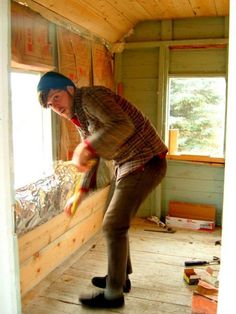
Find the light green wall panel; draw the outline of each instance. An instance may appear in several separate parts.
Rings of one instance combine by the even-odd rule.
[[[155,48],[151,48],[145,49],[139,48],[141,49],[124,50],[122,59],[123,67],[134,65],[142,65],[142,64],[146,65],[150,65],[150,64],[154,65],[154,64],[158,65],[158,54],[157,56],[158,50]]]
[[[187,49],[171,50],[170,55],[170,67],[169,74],[207,74],[211,73],[220,74],[226,74],[227,60],[227,52],[225,48],[219,49]]]
[[[125,50],[122,55],[121,65],[122,64],[121,78],[124,88],[124,96],[138,107],[145,115],[149,117],[152,123],[156,126],[157,122],[157,105],[158,99],[157,95],[158,89],[159,60],[159,48],[149,48],[144,50],[143,49]],[[156,214],[157,202],[157,193],[155,190],[142,205],[138,213],[139,216],[148,216]]]
[[[155,77],[153,78],[132,78],[134,77],[128,78],[130,77],[124,78],[122,79],[124,86],[125,86],[131,90],[133,90],[135,93],[140,91],[140,89],[145,92],[149,92],[149,91],[153,92],[153,91],[158,89],[158,79],[156,76],[157,74],[155,73]]]
[[[155,77],[157,75],[156,72],[157,72],[155,66],[154,66],[150,64],[138,64],[138,62],[137,61],[137,65],[131,65],[127,66],[124,68],[123,77],[126,78],[134,79],[139,78],[147,78],[147,79]]]
[[[158,76],[158,64],[159,60],[158,55],[158,50],[157,48],[154,48],[150,49],[145,49],[125,50],[122,56],[122,75],[123,79],[129,78],[134,79],[139,78],[143,79],[144,78],[148,79],[153,78],[157,78]]]
[[[155,126],[157,122],[156,116],[157,112],[157,101],[158,79],[158,67],[159,57],[158,48],[151,48],[149,49],[144,49],[126,50],[122,55],[122,80],[124,88],[124,95],[128,100],[132,102],[143,112],[149,117]]]
[[[180,19],[175,20],[149,21],[141,22],[136,25],[131,35],[126,38],[126,42],[138,42],[155,41],[167,39],[166,35],[168,34],[168,39],[176,40],[189,39],[195,39],[218,38],[223,38],[228,35],[228,30],[227,23],[225,23],[226,18],[222,17],[213,18],[209,17],[194,17],[196,18]]]
[[[220,38],[224,38],[225,36],[225,19],[224,17],[212,18],[204,17],[202,18],[197,18],[181,19],[173,21],[173,38],[174,40],[187,39]]]
[[[142,109],[143,113],[148,116],[151,120],[153,124],[156,124],[157,122],[156,118],[157,114],[157,110],[156,106],[157,102],[157,93],[154,91],[157,91],[158,87],[158,79],[153,78],[136,78],[138,79],[132,78],[126,78],[122,80],[125,87],[125,97],[130,101],[135,104],[138,108]]]
[[[132,35],[125,39],[127,43],[138,42],[139,48],[130,47],[130,49],[125,49],[120,56],[116,57],[117,63],[116,69],[118,82],[122,82],[124,86],[124,96],[130,100],[148,116],[157,128],[157,121],[160,121],[161,113],[166,111],[165,94],[168,75],[220,75],[227,74],[227,48],[214,48],[210,47],[206,49],[198,48],[185,49],[188,45],[188,40],[192,40],[211,39],[210,44],[214,43],[214,39],[224,39],[228,35],[227,18],[220,17],[218,18],[201,18],[143,22],[136,26]],[[155,215],[161,206],[163,219],[168,211],[168,205],[170,200],[207,204],[215,204],[217,211],[217,224],[221,224],[223,197],[224,167],[215,167],[209,164],[205,164],[176,161],[168,161],[167,175],[160,187],[153,192],[140,209],[138,215],[143,216]],[[181,49],[172,48],[175,44],[174,40],[181,40]],[[161,121],[162,132],[164,133],[165,123],[163,114],[163,121]],[[151,48],[151,44],[156,41],[156,48]],[[145,46],[141,47],[143,42]]]
[[[154,40],[159,40],[161,37],[161,22],[159,21],[145,21],[147,22],[142,22],[136,25],[131,35],[127,37],[126,42],[136,42],[134,41],[142,42]]]

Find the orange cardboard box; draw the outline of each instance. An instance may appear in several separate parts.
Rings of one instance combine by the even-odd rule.
[[[175,227],[191,229],[200,230],[214,230],[215,226],[216,214],[216,210],[215,206],[211,205],[198,204],[182,202],[174,201],[169,201],[169,211],[166,217],[166,225],[171,227]]]

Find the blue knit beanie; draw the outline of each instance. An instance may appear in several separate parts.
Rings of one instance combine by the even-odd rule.
[[[47,106],[47,98],[48,94],[51,89],[59,89],[66,90],[67,86],[71,86],[75,88],[76,88],[75,84],[67,77],[60,73],[52,71],[48,72],[42,76],[37,86],[37,90],[40,104],[44,107],[46,108]]]
[[[48,72],[42,76],[38,84],[37,89],[38,92],[42,91],[46,91],[52,89],[64,89],[68,86],[72,86],[75,87],[75,84],[68,78],[62,74],[57,72],[51,71],[49,72]]]

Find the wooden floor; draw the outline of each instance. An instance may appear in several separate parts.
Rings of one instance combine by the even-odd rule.
[[[130,241],[133,266],[133,273],[130,277],[132,284],[132,291],[125,296],[125,305],[122,309],[106,310],[95,310],[100,313],[154,314],[161,313],[191,313],[191,302],[193,287],[186,284],[183,279],[184,261],[194,259],[199,259],[210,260],[215,256],[220,256],[220,245],[215,245],[215,241],[220,240],[221,234],[219,229],[213,232],[208,232],[177,229],[176,233],[168,234],[157,232],[145,231],[151,226],[146,220],[136,219],[130,231]],[[81,306],[78,300],[78,296],[85,293],[91,293],[99,290],[91,285],[91,278],[96,275],[102,275],[106,274],[106,249],[105,242],[100,232],[67,261],[61,266],[56,269],[45,279],[37,286],[22,298],[22,310],[23,314],[36,314],[94,313],[94,310],[87,309]],[[219,265],[215,265],[214,268],[219,270]]]

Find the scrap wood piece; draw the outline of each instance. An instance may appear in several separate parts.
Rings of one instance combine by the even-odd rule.
[[[174,233],[177,231],[173,229],[169,227],[170,228],[162,229],[157,227],[154,229],[144,229],[144,231],[154,232],[169,233]]]
[[[197,294],[193,294],[192,301],[192,314],[203,314],[201,313],[208,314],[216,314],[217,312],[217,302],[213,300],[208,299],[203,296]]]
[[[202,281],[211,285],[215,287],[216,288],[218,288],[219,284],[218,276],[219,270],[214,269],[210,268],[206,268],[208,269],[198,269],[196,270],[197,274],[199,274]]]
[[[212,300],[217,301],[218,299],[218,288],[217,288],[213,285],[203,280],[199,280],[198,284],[195,290],[194,289],[194,294],[197,294],[205,297]]]
[[[209,294],[212,294],[212,289],[214,290],[213,292],[218,291],[218,280],[214,273],[216,271],[215,270],[209,267],[207,269],[191,268],[185,268],[183,277],[186,282],[190,285],[198,285],[197,289],[194,291],[197,293],[206,293],[209,289]]]
[[[188,269],[184,269],[184,273],[183,277],[186,282],[190,285],[197,285],[200,279],[200,276],[196,273],[194,269],[190,268],[192,269],[186,268]]]
[[[192,300],[192,313],[195,314],[199,313],[210,314],[215,314],[217,313],[218,293],[218,288],[200,279],[196,288],[193,293]]]

